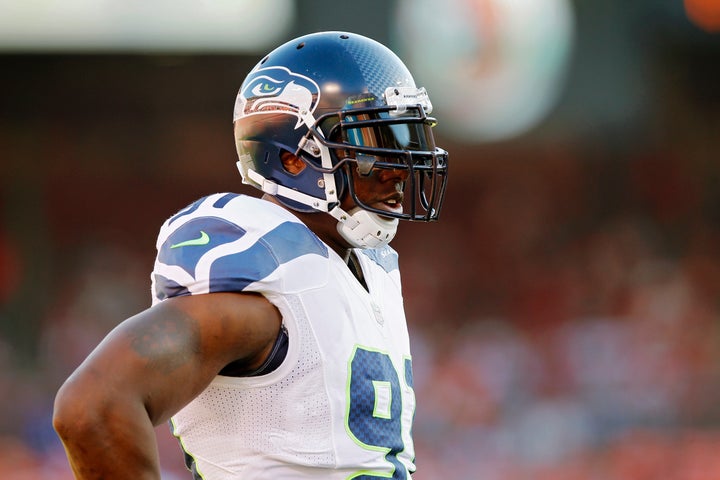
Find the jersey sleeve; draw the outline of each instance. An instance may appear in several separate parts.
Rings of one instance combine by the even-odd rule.
[[[166,222],[161,229],[157,244],[157,256],[152,277],[153,303],[158,302],[170,297],[219,292],[263,291],[257,286],[265,284],[264,288],[273,289],[273,274],[282,266],[300,257],[313,254],[327,257],[327,247],[302,223],[291,221],[281,215],[272,215],[263,210],[264,204],[258,204],[251,210],[245,201],[212,196],[200,200]]]

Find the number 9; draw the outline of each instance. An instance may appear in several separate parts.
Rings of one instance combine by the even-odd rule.
[[[347,393],[348,407],[346,419],[346,428],[351,438],[364,449],[385,452],[385,459],[395,467],[392,473],[385,473],[362,471],[349,478],[363,480],[386,478],[405,480],[409,477],[408,469],[397,457],[405,448],[402,435],[402,413],[403,407],[400,380],[389,354],[356,346],[354,353],[349,362],[349,377]],[[412,388],[411,360],[407,359],[404,364],[407,387]]]

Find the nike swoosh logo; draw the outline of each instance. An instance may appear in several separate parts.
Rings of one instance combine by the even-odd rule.
[[[210,239],[209,235],[205,231],[200,231],[200,237],[177,243],[170,246],[171,249],[188,246],[200,246],[205,245],[209,243]]]

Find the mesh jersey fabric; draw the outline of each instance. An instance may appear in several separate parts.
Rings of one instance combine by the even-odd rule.
[[[244,378],[217,376],[204,391],[171,419],[171,427],[191,462],[195,477],[210,480],[243,479],[282,479],[407,478],[414,469],[414,449],[410,431],[415,408],[410,350],[404,312],[397,253],[391,248],[355,250],[369,290],[364,289],[341,258],[286,209],[261,199],[237,194],[221,193],[204,197],[167,220],[161,228],[157,244],[158,253],[152,277],[153,303],[158,303],[169,297],[228,291],[261,293],[280,310],[289,338],[288,354],[280,367],[265,375]]]

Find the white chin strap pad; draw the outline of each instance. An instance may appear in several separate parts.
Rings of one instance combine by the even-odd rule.
[[[338,219],[337,229],[344,239],[348,241],[351,246],[355,248],[378,248],[386,245],[395,237],[397,230],[398,222],[398,218],[387,218],[360,208],[355,208],[348,213],[350,214],[335,215],[336,212],[329,212]]]

